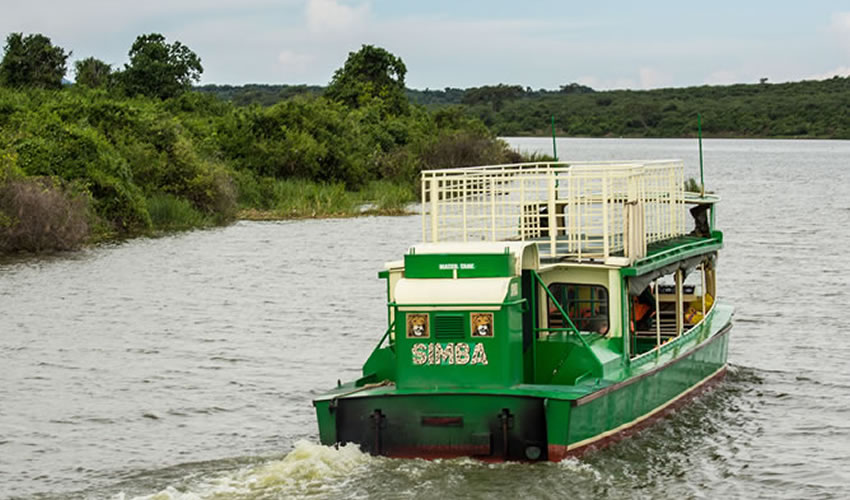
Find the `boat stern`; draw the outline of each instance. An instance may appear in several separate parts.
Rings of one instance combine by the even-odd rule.
[[[379,390],[377,394],[362,393],[345,397],[332,396],[314,401],[318,417],[321,443],[327,445],[358,443],[363,450],[372,454],[399,457],[443,458],[469,456],[485,460],[511,460],[532,461],[548,459],[545,399],[501,394],[449,394],[443,393],[421,394],[400,393],[391,387]]]

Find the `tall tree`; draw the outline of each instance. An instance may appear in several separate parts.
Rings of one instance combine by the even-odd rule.
[[[12,33],[7,36],[3,59],[0,63],[0,84],[5,86],[16,87],[61,88],[63,78],[67,70],[67,59],[71,54],[60,47],[54,46],[49,38],[41,34],[31,34],[24,37],[22,33]]]
[[[75,62],[76,83],[87,87],[94,88],[105,86],[108,82],[111,72],[111,66],[108,64],[93,57],[89,57]]]
[[[350,53],[343,67],[336,71],[326,91],[325,95],[332,99],[342,102],[351,107],[359,107],[364,100],[377,97],[382,99],[387,103],[389,111],[395,114],[401,114],[407,111],[409,104],[405,92],[405,83],[406,67],[401,59],[382,48],[364,44],[359,51]]]
[[[200,58],[186,46],[178,41],[167,45],[164,35],[157,33],[138,36],[128,53],[130,60],[121,76],[126,92],[131,95],[140,94],[164,99],[176,96],[191,89],[192,83],[199,81],[203,70]]]
[[[463,96],[461,102],[467,105],[490,104],[494,111],[499,111],[504,101],[516,99],[525,95],[525,91],[521,85],[513,85],[499,84],[496,86],[485,86],[467,89]]]

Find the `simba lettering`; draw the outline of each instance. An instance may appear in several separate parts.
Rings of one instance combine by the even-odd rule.
[[[449,343],[445,344],[433,343],[426,344],[422,343],[417,343],[412,346],[411,352],[412,356],[412,361],[414,365],[487,365],[488,361],[485,349],[484,344],[480,343],[475,343],[473,347],[466,343]]]

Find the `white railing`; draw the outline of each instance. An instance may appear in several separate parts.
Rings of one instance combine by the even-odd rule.
[[[646,244],[682,235],[685,231],[684,194],[684,169],[681,161],[636,161],[597,163],[579,162],[533,163],[433,170],[422,172],[422,237],[424,242],[526,240],[538,241],[542,258],[607,259],[614,256],[627,257],[630,262],[646,255]]]

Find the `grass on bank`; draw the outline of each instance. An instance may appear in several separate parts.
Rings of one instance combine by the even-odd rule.
[[[362,190],[354,191],[346,190],[343,183],[323,183],[300,179],[281,179],[277,180],[266,180],[262,189],[264,193],[264,207],[256,204],[243,204],[236,218],[251,220],[272,220],[297,218],[346,217],[366,214],[381,215],[402,215],[408,213],[406,207],[417,200],[415,192],[409,186],[384,180],[369,182]]]
[[[74,250],[85,244],[108,240],[114,237],[108,228],[89,226],[89,219],[96,226],[103,226],[103,221],[90,215],[90,197],[79,194],[49,178],[22,178],[0,184],[0,253],[20,251],[37,252],[49,250]],[[269,181],[266,187],[271,196],[267,201],[271,207],[264,209],[243,207],[236,218],[251,220],[274,220],[300,218],[347,217],[362,215],[406,215],[406,206],[417,200],[411,187],[387,181],[373,181],[358,191],[347,191],[342,183],[322,183],[304,180],[290,179]],[[152,235],[217,225],[223,222],[217,214],[202,212],[189,201],[171,194],[155,193],[143,199],[150,218],[150,228],[138,234]]]
[[[215,218],[205,214],[196,209],[188,200],[164,193],[158,193],[146,198],[146,207],[151,219],[152,227],[159,231],[176,231],[208,226],[215,224]]]

